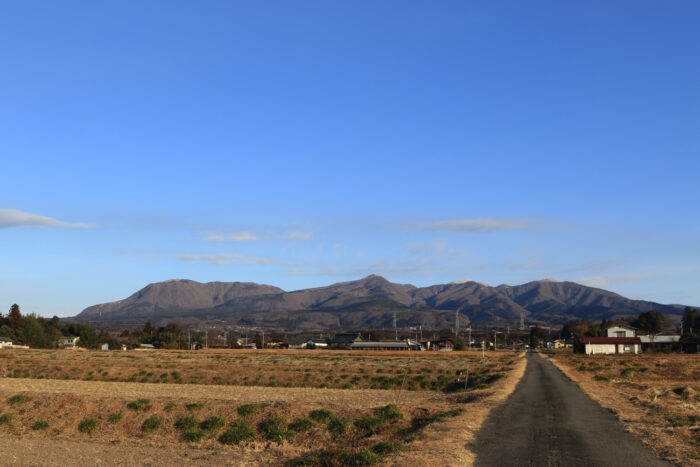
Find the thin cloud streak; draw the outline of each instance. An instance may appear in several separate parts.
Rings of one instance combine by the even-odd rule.
[[[233,242],[256,241],[261,239],[258,236],[250,232],[244,232],[239,232],[227,234],[214,235],[204,238],[204,242]]]
[[[284,240],[309,240],[313,238],[313,234],[310,232],[293,232],[288,234],[281,237]]]
[[[238,254],[177,254],[177,258],[183,261],[190,262],[207,262],[212,265],[225,265],[237,263],[247,265],[263,265],[288,264],[288,262],[281,260],[265,258],[252,257],[248,257]]]
[[[23,227],[42,228],[47,227],[76,229],[86,229],[94,226],[86,223],[72,223],[66,222],[53,218],[11,209],[0,209],[0,228]]]
[[[423,223],[419,222],[406,224],[405,229],[410,230],[437,231],[472,232],[477,233],[488,233],[498,231],[525,230],[532,227],[533,220],[525,218],[479,218],[475,219],[463,219],[445,220],[428,223]]]

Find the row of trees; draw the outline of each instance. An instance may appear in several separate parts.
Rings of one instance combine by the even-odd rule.
[[[56,348],[60,338],[70,336],[79,336],[81,345],[88,347],[93,346],[98,342],[99,336],[91,326],[81,323],[62,324],[58,317],[48,318],[39,317],[34,314],[22,315],[20,308],[17,304],[13,304],[6,317],[0,314],[0,336],[34,348]]]

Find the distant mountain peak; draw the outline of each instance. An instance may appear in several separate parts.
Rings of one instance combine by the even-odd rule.
[[[528,324],[560,324],[579,319],[599,320],[633,316],[655,309],[678,321],[683,307],[629,299],[612,292],[575,283],[545,279],[512,286],[503,284],[497,287],[471,280],[461,280],[419,288],[409,284],[394,283],[377,274],[371,274],[363,278],[326,286],[288,292],[273,286],[248,282],[212,282],[202,283],[187,279],[172,279],[149,285],[122,300],[89,307],[72,319],[109,327],[142,325],[147,321],[159,326],[173,321],[198,325],[231,326],[254,326],[284,330],[379,329],[391,326],[394,313],[398,315],[400,326],[426,326],[445,329],[453,324],[455,310],[472,323],[494,324],[517,323],[523,315]]]

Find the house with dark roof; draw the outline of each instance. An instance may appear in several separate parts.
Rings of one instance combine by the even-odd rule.
[[[358,332],[348,332],[346,333],[338,333],[333,337],[329,343],[331,348],[340,349],[347,349],[351,348],[354,343],[362,342],[361,334]]]

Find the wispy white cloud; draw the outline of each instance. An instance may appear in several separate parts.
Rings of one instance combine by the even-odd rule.
[[[478,218],[476,219],[461,219],[445,220],[426,223],[424,222],[418,222],[406,224],[404,229],[411,230],[438,231],[450,231],[465,232],[486,233],[498,231],[521,230],[531,228],[534,222],[533,219],[523,218]]]
[[[256,241],[261,239],[258,236],[250,232],[243,231],[233,233],[212,235],[203,239],[208,242],[235,242]]]
[[[284,240],[309,240],[309,239],[313,238],[313,234],[310,232],[294,232],[284,235],[280,236]]]
[[[610,282],[606,277],[602,276],[594,276],[592,277],[582,278],[575,282],[581,283],[580,284],[592,287],[603,288],[610,286]]]
[[[282,260],[265,258],[252,257],[248,257],[238,254],[178,254],[177,258],[184,261],[195,262],[203,261],[213,265],[225,265],[237,263],[248,265],[263,265],[286,264],[290,264],[287,262]]]
[[[53,218],[11,209],[0,209],[0,228],[21,227],[26,227],[41,228],[45,227],[66,228],[79,228],[86,229],[94,226],[86,223],[72,223],[66,222]]]

